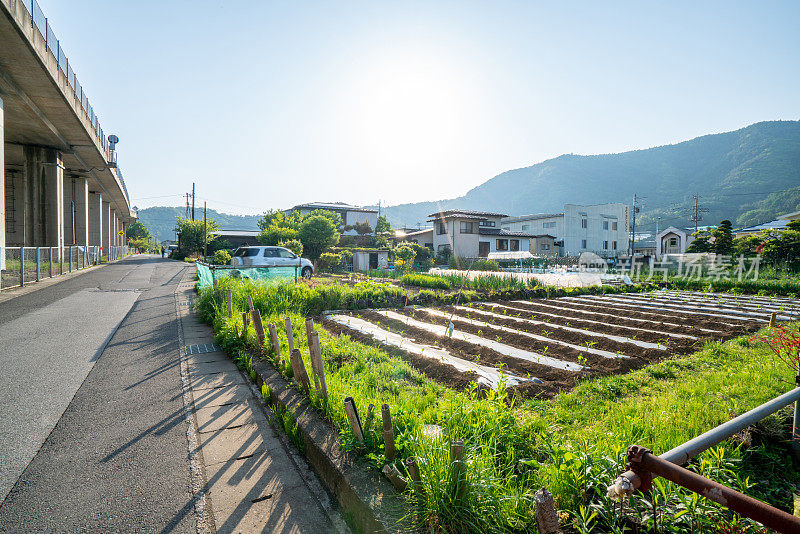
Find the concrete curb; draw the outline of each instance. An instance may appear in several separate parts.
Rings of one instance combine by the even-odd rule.
[[[260,389],[264,383],[269,387],[271,396],[269,402],[292,414],[295,418],[304,443],[306,459],[327,488],[334,496],[354,526],[361,532],[369,533],[378,532],[385,533],[414,531],[413,525],[402,517],[407,513],[407,504],[391,485],[374,469],[370,470],[365,462],[352,453],[341,449],[338,434],[297,390],[292,386],[268,363],[254,358],[253,365],[257,375],[256,383]]]

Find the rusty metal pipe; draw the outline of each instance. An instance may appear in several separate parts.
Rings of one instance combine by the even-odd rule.
[[[781,510],[708,479],[646,451],[639,462],[641,468],[685,487],[744,516],[751,518],[767,527],[782,533],[795,533],[800,532],[800,519]]]

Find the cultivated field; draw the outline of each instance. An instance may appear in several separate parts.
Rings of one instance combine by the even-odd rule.
[[[501,380],[523,396],[551,396],[574,385],[579,378],[625,373],[673,355],[687,354],[698,350],[708,341],[730,339],[766,326],[773,312],[779,321],[797,319],[800,314],[800,300],[778,297],[750,296],[665,290],[656,292],[581,296],[534,300],[521,300],[438,307],[410,307],[398,310],[363,310],[343,313],[335,312],[325,315],[325,327],[337,333],[347,333],[354,339],[402,351],[404,357],[430,377],[448,386],[463,389],[473,381],[495,390]],[[454,327],[451,335],[446,335],[450,321]]]

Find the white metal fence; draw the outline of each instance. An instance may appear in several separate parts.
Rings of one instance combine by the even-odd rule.
[[[68,246],[64,247],[0,247],[0,257],[5,259],[0,278],[0,289],[36,282],[44,278],[49,278],[99,264],[104,260],[113,261],[121,258],[128,254],[128,246],[111,247],[106,256],[105,250],[98,246]]]

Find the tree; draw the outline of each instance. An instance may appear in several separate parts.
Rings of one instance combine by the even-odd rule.
[[[289,241],[298,238],[298,233],[302,218],[299,212],[292,212],[288,215],[283,212],[273,212],[271,211],[264,214],[258,223],[261,232],[258,238],[259,242],[265,245],[277,245],[283,241]]]
[[[202,252],[204,245],[204,237],[206,233],[203,220],[197,220],[185,219],[181,217],[177,217],[176,224],[174,230],[179,236],[179,240],[181,252],[185,255],[189,255]],[[216,239],[219,228],[217,222],[213,219],[207,220],[207,242],[209,243]]]
[[[713,248],[715,253],[719,255],[731,255],[734,250],[732,227],[731,221],[726,219],[721,221],[718,227],[712,232],[713,240]]]
[[[126,234],[127,238],[131,240],[146,239],[151,239],[151,234],[148,228],[140,221],[136,220],[127,227]]]
[[[758,234],[745,235],[734,239],[734,251],[737,256],[739,255],[748,257],[757,255],[759,246],[761,246],[765,239],[765,236],[760,233]]]
[[[300,226],[299,233],[299,238],[308,257],[315,260],[328,248],[338,243],[339,239],[338,227],[329,217],[321,215],[312,215],[305,218]]]
[[[302,256],[303,250],[303,246],[302,242],[298,239],[293,239],[286,241],[281,241],[277,245],[288,249],[298,256]]]
[[[262,230],[258,237],[259,244],[275,246],[282,242],[296,240],[299,236],[298,229],[294,228],[273,225]]]
[[[404,243],[399,246],[394,250],[396,266],[401,270],[409,270],[413,267],[413,263],[416,253],[410,244]]]
[[[709,232],[703,231],[699,231],[692,234],[695,239],[689,245],[686,250],[687,253],[704,253],[713,251],[712,236]]]
[[[326,218],[330,220],[335,226],[338,232],[341,227],[342,227],[343,223],[341,218],[339,214],[333,211],[320,209],[317,209],[303,216],[302,220],[304,221],[311,217],[321,216]]]
[[[359,222],[355,223],[354,228],[359,235],[364,235],[372,233],[372,228],[367,221]]]
[[[391,226],[387,219],[384,215],[379,215],[377,219],[377,223],[374,231],[378,234],[385,234],[392,231]]]

